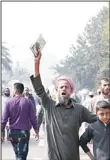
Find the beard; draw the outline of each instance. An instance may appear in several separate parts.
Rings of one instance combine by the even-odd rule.
[[[65,97],[61,96],[63,95],[58,95],[58,99],[59,103],[63,104],[67,104],[69,100],[69,96]]]
[[[102,94],[107,96],[107,94],[108,96],[110,91],[106,91],[102,90]]]
[[[25,92],[24,95],[27,96],[30,94],[27,92]]]
[[[7,97],[10,97],[10,93],[5,93],[6,98]]]

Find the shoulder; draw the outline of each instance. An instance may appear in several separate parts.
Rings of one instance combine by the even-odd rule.
[[[73,105],[75,109],[79,111],[79,112],[84,110],[85,109],[86,109],[84,106],[79,103],[73,102]]]
[[[93,129],[98,128],[96,127],[100,125],[99,120],[96,121],[89,125],[90,128]]]
[[[11,97],[13,98],[9,98],[7,101],[8,104],[13,103],[15,101],[15,97]]]
[[[28,105],[29,109],[32,105],[33,106],[32,100],[24,97],[22,97],[21,100],[21,104],[27,107]]]
[[[29,105],[33,105],[32,100],[32,98],[26,99],[28,98],[25,98],[25,102],[29,104]]]
[[[83,110],[84,109],[86,108],[83,104],[79,103],[73,102],[75,106]]]
[[[32,94],[29,94],[29,98],[31,99],[35,99],[34,98]]]
[[[27,98],[23,97],[22,96],[21,101],[25,101],[23,102],[27,103],[31,102],[30,98]]]

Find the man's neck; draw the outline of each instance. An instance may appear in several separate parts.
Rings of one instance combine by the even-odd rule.
[[[10,96],[3,95],[5,96],[3,97],[10,98]]]
[[[18,97],[19,95],[19,97],[24,95],[20,94],[16,94],[15,97]]]
[[[68,103],[69,99],[66,99],[64,103],[65,106],[68,106]]]
[[[110,119],[106,124],[105,122],[105,126],[110,123]]]
[[[105,123],[99,119],[99,121],[105,125],[105,126],[109,124],[110,122],[110,120],[107,120],[109,121]]]
[[[109,99],[109,95],[108,94],[106,95],[102,93],[99,95],[105,99]]]

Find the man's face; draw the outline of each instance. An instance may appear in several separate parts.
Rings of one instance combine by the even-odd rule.
[[[99,87],[101,91],[102,94],[107,95],[109,94],[110,90],[110,82],[108,81],[106,81],[102,80],[100,86]]]
[[[68,100],[71,94],[71,89],[69,84],[66,80],[63,80],[59,81],[59,82],[57,90],[59,102],[64,103],[66,99],[67,100]]]
[[[5,96],[9,97],[10,95],[10,90],[7,88],[6,88],[4,93],[5,95]]]
[[[102,108],[97,111],[97,115],[100,121],[101,121],[106,124],[110,121],[110,109],[108,108]]]
[[[24,89],[24,94],[27,95],[29,94],[29,89],[27,88]]]

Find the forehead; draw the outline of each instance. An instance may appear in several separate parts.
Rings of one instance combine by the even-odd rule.
[[[98,113],[103,113],[110,112],[110,108],[100,108],[98,111]]]
[[[9,92],[11,91],[7,88],[6,87],[5,92]]]
[[[69,81],[63,80],[62,80],[58,82],[58,87],[66,86],[70,86],[68,82]]]
[[[110,81],[101,80],[101,85],[110,84]]]

